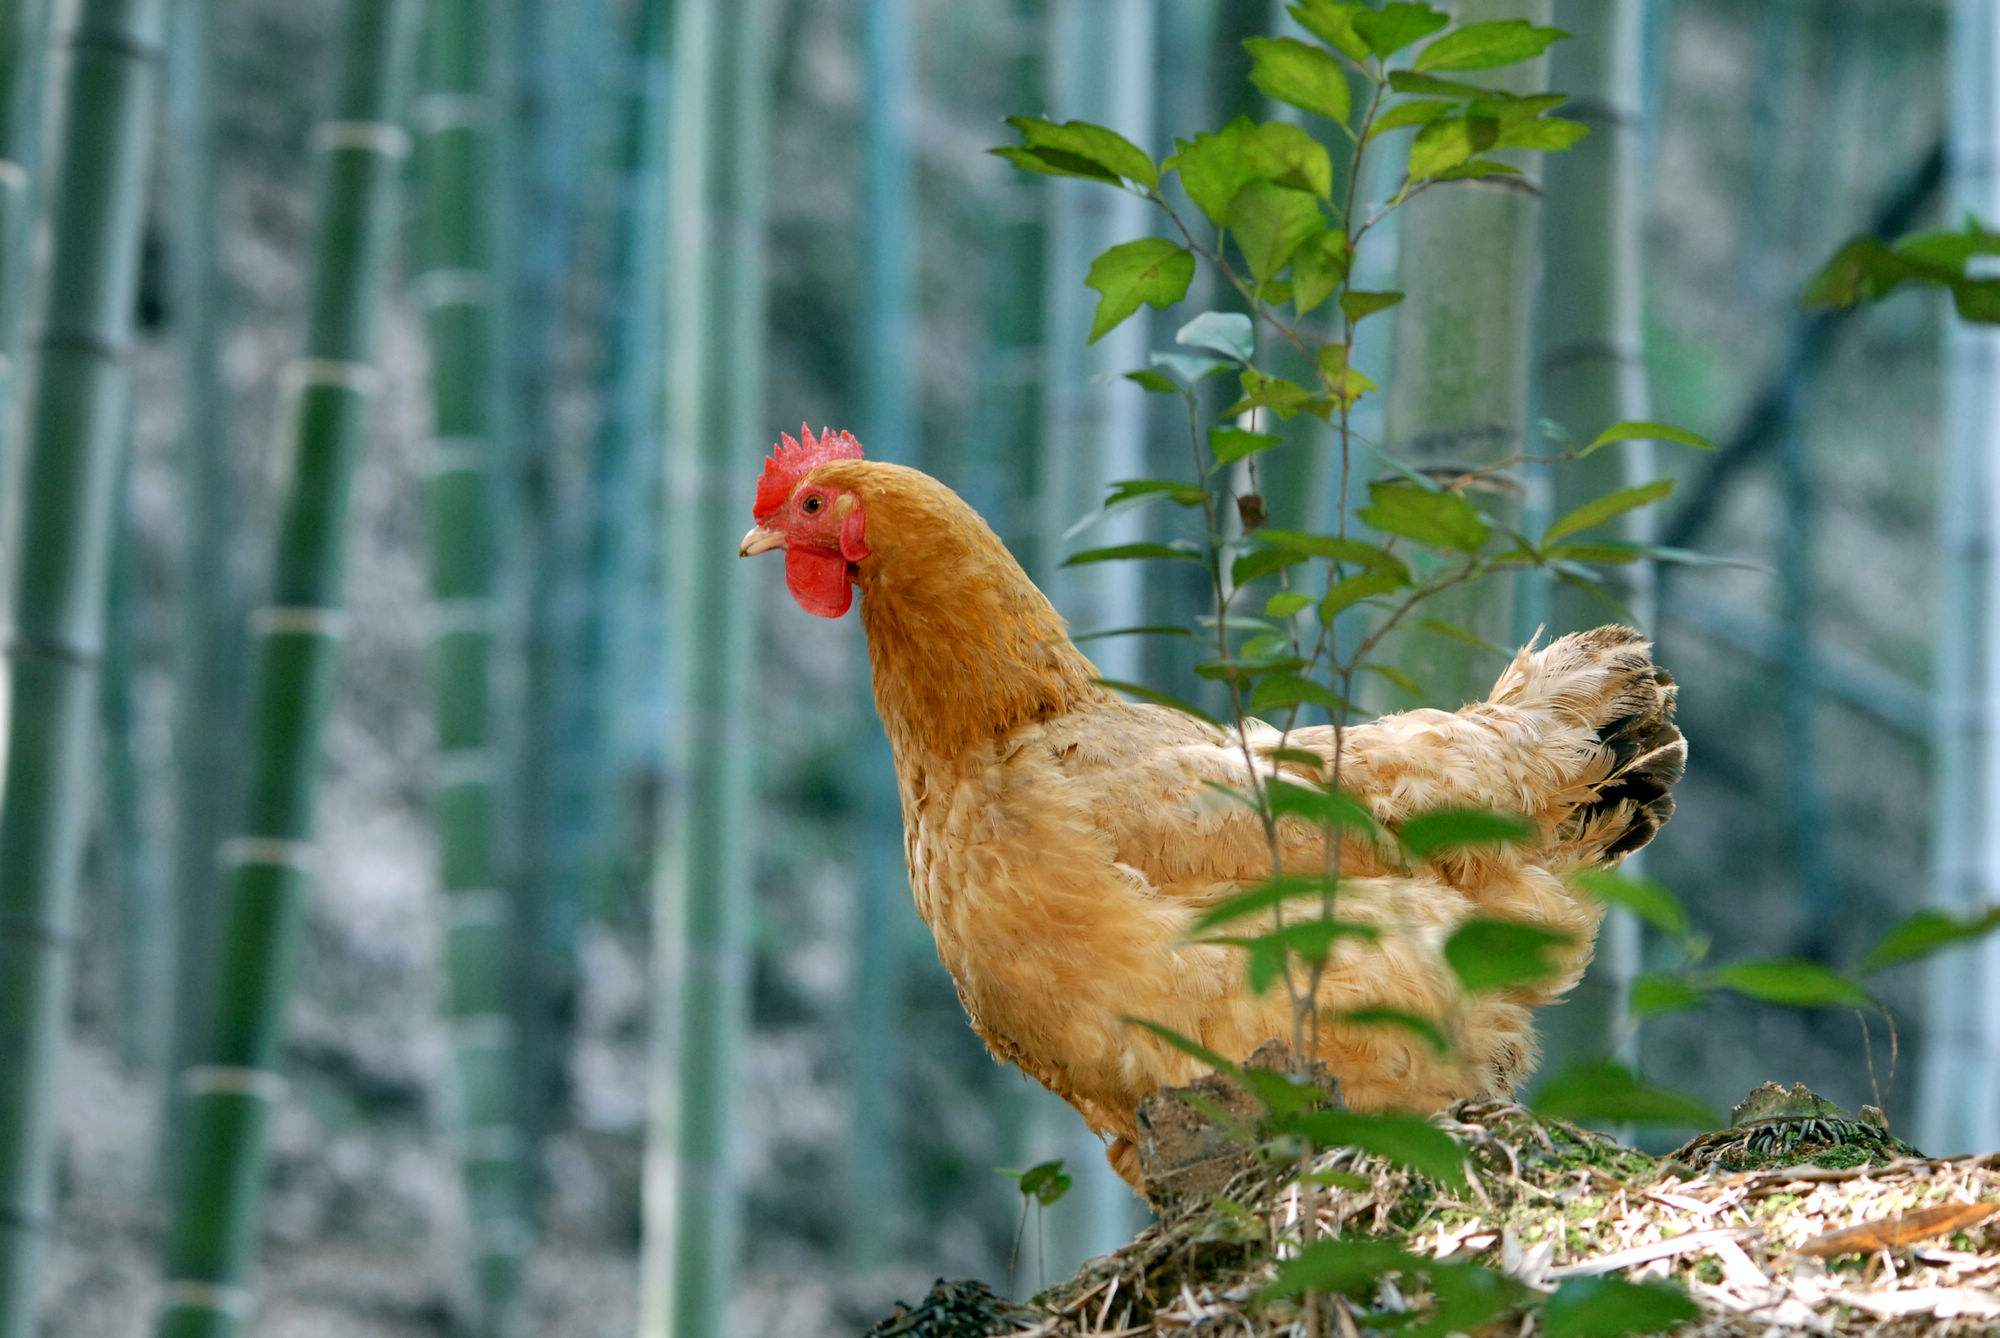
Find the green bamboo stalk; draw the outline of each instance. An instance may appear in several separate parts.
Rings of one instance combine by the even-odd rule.
[[[848,1255],[855,1266],[873,1267],[886,1261],[904,1199],[897,1110],[902,1061],[900,1017],[908,973],[899,968],[912,915],[898,795],[888,748],[870,746],[859,782],[860,856],[854,927],[854,993],[847,1027],[852,1130],[849,1145]],[[860,429],[871,456],[901,464],[917,464],[912,292],[916,255],[911,233],[908,15],[903,0],[874,0],[863,13],[865,197],[863,335],[867,348]],[[873,710],[865,658],[856,654],[858,690],[853,707],[859,721],[872,722]],[[879,734],[870,724],[863,738]]]
[[[398,119],[410,48],[412,0],[349,0],[344,27],[343,70],[333,111],[315,130],[319,219],[303,352],[286,370],[284,424],[287,467],[268,601],[252,618],[255,669],[249,735],[251,747],[238,834],[222,848],[223,887],[214,1001],[204,1042],[180,1078],[184,1150],[167,1248],[166,1282],[156,1332],[160,1338],[226,1338],[241,1331],[254,1302],[246,1279],[255,1240],[267,1121],[285,1086],[280,1071],[285,1011],[311,864],[322,725],[333,691],[349,487],[378,373],[374,363],[378,300],[394,225],[393,195],[410,139]]]
[[[508,480],[519,524],[515,570],[525,586],[522,609],[523,670],[519,693],[506,707],[515,717],[508,731],[521,761],[514,769],[515,901],[516,1013],[522,1124],[530,1142],[538,1141],[562,1095],[566,1041],[563,1022],[575,993],[576,881],[563,823],[562,720],[572,628],[564,627],[564,594],[571,572],[565,532],[566,461],[552,424],[570,232],[565,183],[566,152],[559,21],[569,9],[539,0],[518,0],[502,7],[512,36],[507,203],[510,213],[509,310],[503,324],[510,369],[506,382],[511,464]]]
[[[1648,418],[1649,397],[1642,346],[1639,191],[1643,0],[1556,0],[1555,25],[1572,34],[1551,52],[1550,80],[1572,96],[1562,115],[1589,125],[1590,135],[1545,163],[1542,254],[1561,259],[1544,267],[1538,355],[1540,411],[1580,446],[1613,422]],[[1641,966],[1642,939],[1637,918],[1615,914],[1604,924],[1591,970],[1572,996],[1573,1006],[1549,1011],[1543,1031],[1548,1071],[1561,1071],[1565,1061],[1603,1056],[1626,1032],[1626,995]],[[1553,514],[1558,516],[1595,497],[1655,478],[1651,444],[1635,441],[1552,470]],[[1607,617],[1603,599],[1566,584],[1549,591],[1550,635],[1593,627]],[[1653,618],[1653,580],[1649,564],[1622,566],[1612,592],[1646,627]],[[1622,518],[1619,537],[1643,542],[1651,537],[1650,511],[1642,509]]]
[[[637,0],[632,12],[620,106],[608,277],[605,289],[603,395],[586,484],[588,528],[584,544],[584,618],[579,638],[576,695],[584,710],[584,797],[593,882],[605,887],[607,900],[627,904],[620,891],[630,879],[632,836],[625,809],[631,767],[618,739],[629,723],[624,680],[617,671],[636,632],[628,592],[648,512],[642,460],[658,453],[661,327],[665,308],[665,270],[659,242],[665,210],[663,157],[669,86],[671,0]]]
[[[115,893],[121,975],[118,999],[118,1039],[121,1060],[130,1071],[155,1070],[165,1059],[171,990],[168,952],[172,939],[163,887],[149,838],[146,814],[147,789],[139,756],[139,725],[133,687],[148,619],[140,592],[137,547],[130,481],[132,462],[128,443],[119,493],[120,513],[111,554],[103,668],[99,682],[99,711],[103,776],[100,788],[99,868]]]
[[[756,601],[735,550],[769,435],[761,414],[766,333],[763,248],[770,81],[766,67],[768,7],[761,1],[683,0],[676,13],[676,80],[671,121],[669,246],[676,260],[669,316],[670,627],[676,711],[671,757],[677,782],[656,897],[655,926],[660,962],[646,1173],[645,1232],[641,1262],[641,1332],[687,1338],[721,1334],[738,1242],[738,1205],[729,1157],[735,1054],[745,1022],[752,792],[752,633]]]
[[[84,0],[73,12],[56,85],[63,120],[54,151],[48,263],[37,291],[25,434],[11,480],[12,636],[4,651],[10,694],[0,820],[0,1101],[0,1338],[26,1338],[33,1328],[40,1252],[50,1226],[56,1076],[65,1039],[75,935],[76,889],[96,754],[93,743],[109,558],[130,401],[129,344],[166,0]]]
[[[1043,562],[1058,561],[1070,547],[1060,537],[1073,521],[1104,497],[1112,480],[1145,476],[1145,394],[1115,373],[1145,364],[1150,332],[1144,320],[1127,322],[1092,346],[1081,369],[1076,351],[1085,347],[1093,305],[1081,279],[1095,256],[1114,244],[1147,235],[1153,223],[1142,200],[1120,195],[1108,203],[1086,183],[1052,179],[1044,186],[1048,210],[1043,383],[1042,466]],[[1152,143],[1155,8],[1144,0],[1054,0],[1048,7],[1047,58],[1053,112],[1110,126],[1143,145]],[[1102,1143],[1065,1104],[1046,1102],[1045,1133],[1058,1138],[1075,1183],[1071,1196],[1051,1211],[1049,1267],[1058,1278],[1088,1258],[1123,1245],[1135,1224],[1135,1200],[1105,1159]],[[1104,563],[1040,574],[1073,627],[1086,630],[1138,625],[1146,616],[1144,563]],[[1129,680],[1140,676],[1138,639],[1124,636],[1093,644],[1091,653],[1106,677]],[[1141,537],[1137,517],[1129,514],[1092,528],[1091,544],[1116,544]]]
[[[425,90],[416,107],[425,196],[423,270],[419,277],[432,353],[433,451],[430,497],[437,771],[433,800],[441,850],[440,881],[446,920],[446,1008],[453,1035],[462,1167],[468,1198],[481,1326],[490,1332],[502,1325],[518,1287],[526,1244],[524,1149],[518,1122],[516,1025],[511,1003],[512,910],[495,861],[504,773],[494,711],[497,528],[494,523],[496,465],[502,464],[497,301],[500,291],[494,230],[500,195],[495,137],[496,103],[487,41],[497,17],[487,0],[429,0]]]
[[[181,360],[186,410],[180,435],[178,477],[183,517],[177,566],[178,623],[174,654],[172,899],[175,906],[172,1058],[176,1071],[190,1063],[203,1042],[221,881],[215,856],[237,806],[247,659],[244,631],[247,597],[235,575],[240,506],[231,469],[229,419],[219,360],[216,182],[211,104],[213,0],[177,0],[170,22],[167,92],[172,314]],[[179,1109],[169,1105],[171,1127]]]
[[[1405,297],[1397,315],[1393,377],[1387,391],[1386,420],[1390,448],[1416,466],[1477,467],[1513,456],[1526,448],[1531,317],[1535,282],[1541,171],[1537,154],[1501,155],[1521,169],[1522,175],[1454,183],[1419,193],[1402,208],[1399,260]],[[1439,705],[1454,706],[1484,696],[1498,667],[1464,643],[1420,631],[1389,637],[1380,656],[1410,673]],[[1513,591],[1504,580],[1490,579],[1449,591],[1426,603],[1425,616],[1458,625],[1492,642],[1507,643],[1513,637]],[[1547,24],[1551,0],[1462,0],[1451,8],[1461,24],[1513,18]],[[1473,77],[1518,93],[1545,88],[1546,57]],[[1519,516],[1518,500],[1481,498],[1506,523]]]
[[[15,0],[0,6],[0,468],[5,466],[12,432],[18,365],[31,285],[27,281],[34,199],[33,184],[40,148],[47,39],[52,0]]]
[[[1997,692],[1993,611],[2000,602],[1994,563],[1993,489],[2000,467],[2000,329],[1963,323],[1948,315],[1938,525],[1943,572],[1936,654],[1931,903],[1951,915],[1975,914],[1996,899],[1993,870],[2000,757],[1990,733]],[[1926,1028],[1922,1038],[1915,1138],[1939,1155],[1989,1151],[2000,1145],[2000,1098],[1991,1079],[2000,1050],[1991,1001],[2000,973],[2000,953],[1991,944],[1938,958],[1929,969]],[[1951,11],[1948,133],[1951,217],[2000,218],[2000,9],[1985,0],[1956,0]]]

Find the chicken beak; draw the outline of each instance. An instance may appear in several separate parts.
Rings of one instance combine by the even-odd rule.
[[[784,546],[785,537],[782,533],[760,526],[755,526],[745,535],[739,547],[739,557],[748,557]]]

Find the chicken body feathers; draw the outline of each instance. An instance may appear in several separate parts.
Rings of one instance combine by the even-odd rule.
[[[895,753],[913,895],[975,1028],[991,1049],[1069,1101],[1112,1145],[1112,1162],[1133,1179],[1136,1106],[1159,1087],[1189,1082],[1202,1066],[1126,1019],[1152,1020],[1233,1059],[1293,1030],[1286,990],[1251,991],[1242,951],[1190,933],[1201,910],[1271,876],[1271,851],[1258,816],[1213,787],[1248,788],[1246,749],[1268,775],[1279,731],[1253,720],[1240,738],[1168,709],[1122,701],[1101,688],[1053,609],[983,523],[953,493],[912,470],[851,461],[817,471],[861,494],[874,553],[857,566],[878,706]],[[1345,729],[1340,778],[1385,827],[1442,806],[1505,810],[1530,818],[1538,836],[1529,844],[1455,853],[1406,867],[1392,851],[1352,837],[1342,847],[1338,915],[1374,927],[1377,937],[1338,940],[1319,991],[1318,1051],[1353,1108],[1435,1110],[1459,1098],[1508,1096],[1535,1062],[1530,1008],[1560,998],[1586,967],[1603,908],[1564,882],[1566,871],[1615,861],[1646,843],[1670,813],[1686,747],[1672,721],[1675,688],[1635,631],[1607,626],[1519,653],[1486,700],[1455,712],[1416,710]],[[1569,936],[1556,977],[1531,987],[1466,997],[1441,956],[1454,928],[1478,915],[1522,920]],[[1327,867],[1324,830],[1287,819],[1278,831],[1283,870],[1314,873]],[[1403,1030],[1342,1020],[1359,1009],[1392,1009],[1438,1020],[1453,1043],[1445,1056]],[[1332,758],[1332,728],[1295,729],[1282,744]],[[1274,923],[1247,920],[1229,930],[1254,935]]]

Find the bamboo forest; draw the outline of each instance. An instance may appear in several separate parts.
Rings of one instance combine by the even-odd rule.
[[[0,1338],[502,1338],[1833,1335],[2000,1334],[2000,0],[0,0]]]

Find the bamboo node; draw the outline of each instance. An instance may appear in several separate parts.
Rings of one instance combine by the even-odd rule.
[[[465,268],[440,267],[420,273],[414,281],[419,299],[427,309],[464,305],[491,306],[495,299],[495,283],[492,275],[485,270]]]
[[[411,107],[411,120],[424,135],[433,135],[455,130],[487,127],[493,119],[493,99],[488,94],[443,91],[426,93],[416,98]]]
[[[476,473],[484,471],[493,445],[488,437],[469,435],[437,436],[430,441],[422,469],[433,480],[443,475],[460,472]]]
[[[255,1295],[248,1288],[191,1279],[180,1279],[167,1281],[163,1286],[162,1305],[163,1310],[193,1309],[219,1312],[238,1322],[247,1321],[255,1307]]]
[[[274,1106],[283,1100],[289,1087],[284,1076],[270,1070],[241,1066],[213,1065],[196,1065],[184,1070],[180,1080],[183,1091],[190,1096],[238,1096],[260,1100]]]
[[[317,847],[310,841],[270,836],[240,835],[225,840],[220,847],[220,861],[226,867],[249,865],[264,865],[282,867],[301,872],[309,872]]]
[[[253,633],[264,636],[296,635],[339,639],[345,634],[346,616],[340,609],[326,607],[301,605],[271,605],[258,608],[253,612],[251,622]]]
[[[346,150],[374,152],[390,159],[399,161],[407,157],[411,149],[412,137],[406,129],[394,123],[357,120],[328,120],[315,125],[310,138],[314,149],[322,153]]]
[[[294,394],[308,387],[324,387],[350,390],[365,397],[372,397],[379,392],[385,378],[379,369],[367,363],[357,361],[318,357],[301,357],[288,362],[282,373],[287,390]]]

